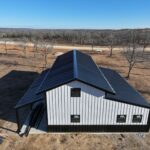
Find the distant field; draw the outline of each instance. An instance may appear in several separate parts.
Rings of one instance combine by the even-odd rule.
[[[15,113],[13,108],[17,102],[25,92],[28,88],[31,83],[44,68],[44,58],[43,53],[39,51],[34,54],[33,49],[29,47],[26,48],[28,52],[27,57],[24,57],[24,53],[19,49],[23,47],[18,48],[20,54],[16,49],[16,44],[11,47],[7,54],[5,54],[5,47],[0,46],[0,150],[23,149],[44,149],[48,150],[50,149],[55,150],[59,149],[74,150],[100,150],[98,149],[105,150],[127,150],[131,149],[135,150],[139,149],[144,150],[150,150],[150,132],[143,137],[136,134],[86,134],[82,133],[66,134],[52,134],[30,135],[27,137],[20,138],[16,133],[17,126],[16,125]],[[94,51],[87,51],[90,46],[86,48],[86,47],[79,46],[74,48],[80,49],[80,47],[84,49],[84,53],[91,55],[94,60],[97,64],[102,66],[111,68],[117,71],[124,77],[127,75],[128,64],[125,58],[122,54],[119,47],[114,53],[112,57],[109,57],[109,51],[105,50],[101,53],[98,53]],[[146,62],[136,64],[131,73],[131,78],[127,81],[131,84],[150,102],[150,61],[144,61]],[[48,67],[50,67],[55,60],[58,53],[63,53],[73,48],[66,46],[57,46],[49,52],[48,57]],[[150,51],[147,51],[147,55],[150,55]]]

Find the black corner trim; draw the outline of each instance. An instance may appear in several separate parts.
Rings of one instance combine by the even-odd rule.
[[[147,125],[147,130],[149,130],[150,128],[150,111],[149,109],[149,113]]]

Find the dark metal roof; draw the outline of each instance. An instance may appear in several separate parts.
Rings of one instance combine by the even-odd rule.
[[[99,67],[101,68],[99,69],[101,69],[108,80],[109,82],[112,86],[116,92],[116,94],[112,94],[108,93],[106,94],[106,98],[112,100],[110,99],[114,100],[119,101],[130,104],[146,107],[150,108],[150,104],[143,98],[141,94],[131,87],[125,79],[119,75],[116,71],[106,68]]]
[[[98,68],[90,56],[80,52],[76,50],[72,50],[74,51],[69,51],[69,52],[62,55],[57,58],[54,64],[41,85],[37,91],[37,94],[52,89],[69,82],[74,80],[78,80],[85,83],[90,85],[101,90],[105,91],[109,93],[115,93],[114,89],[111,86],[109,82],[106,78],[101,70],[101,69]]]
[[[65,84],[71,81],[78,80],[81,82],[85,83],[101,90],[107,91],[106,92],[106,99],[122,102],[129,104],[146,107],[146,108],[150,108],[150,103],[149,105],[142,96],[135,90],[116,72],[110,69],[106,68],[101,68],[103,67],[98,68],[94,62],[91,57],[78,51],[74,50],[64,54],[58,57],[55,62],[51,69],[48,69],[42,72],[39,77],[35,80],[25,94],[17,104],[15,108],[18,108],[37,101],[41,100],[45,97],[44,96],[43,92],[57,87],[61,85]]]
[[[42,72],[33,82],[27,91],[24,95],[19,101],[15,107],[16,109],[18,108],[34,102],[41,100],[44,98],[43,94],[38,94],[37,96],[36,92],[40,85],[43,81],[44,78],[48,71],[49,70],[46,70]]]

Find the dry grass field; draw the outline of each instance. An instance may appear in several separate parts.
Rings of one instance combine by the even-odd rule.
[[[120,134],[89,134],[85,133],[61,134],[31,134],[27,137],[19,137],[16,132],[17,126],[16,127],[15,113],[13,108],[17,102],[27,89],[33,80],[37,77],[38,73],[43,70],[44,62],[42,53],[38,53],[34,56],[32,50],[28,50],[27,57],[23,56],[22,52],[19,53],[11,50],[9,50],[7,55],[1,46],[0,53],[0,150],[44,150],[42,149],[49,150],[88,150],[138,150],[146,150],[150,149],[150,133],[146,134],[143,136],[136,134],[131,134],[126,133]],[[138,64],[136,64],[131,73],[131,78],[127,81],[131,84],[150,102],[150,61],[146,60],[148,61]],[[95,52],[83,51],[84,52],[90,54],[98,65],[111,68],[115,70],[125,77],[127,73],[128,65],[127,61],[122,54],[120,50],[114,52],[113,56],[109,58],[109,52],[105,51],[101,54]],[[65,52],[66,50],[53,49],[48,55],[48,66],[50,67],[54,61],[58,52]],[[148,51],[146,55],[150,55]]]

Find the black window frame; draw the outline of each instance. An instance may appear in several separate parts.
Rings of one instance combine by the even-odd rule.
[[[141,123],[142,121],[143,115],[139,114],[141,115],[133,115],[132,118],[132,123]],[[136,118],[139,117],[141,118]]]
[[[71,88],[71,92],[70,96],[73,97],[81,97],[81,88]],[[80,93],[75,93],[78,92]]]
[[[126,121],[127,115],[123,115],[125,114],[121,115],[117,115],[117,117],[116,122],[119,123],[126,123]]]
[[[80,115],[71,115],[71,123],[80,123]]]

